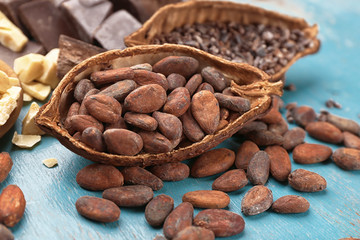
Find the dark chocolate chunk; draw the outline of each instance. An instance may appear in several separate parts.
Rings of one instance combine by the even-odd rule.
[[[68,0],[62,4],[62,7],[69,18],[78,32],[80,39],[86,42],[93,42],[94,33],[101,23],[111,14],[112,10],[112,2],[102,0],[101,2],[88,1],[74,0]]]
[[[50,2],[46,0],[41,0],[37,1],[33,1],[23,4],[19,8],[19,15],[21,20],[28,29],[33,37],[45,47],[46,51],[49,51],[54,48],[58,48],[58,44],[59,36],[62,34],[77,38],[78,38],[75,28],[71,26],[69,22],[63,13]]]
[[[105,51],[106,50],[85,42],[63,35],[61,35],[59,39],[59,49],[60,49],[59,53],[57,71],[57,75],[60,79],[73,67],[85,59],[97,54]]]
[[[9,19],[10,20],[24,32],[24,34],[28,34],[28,32],[26,30],[26,29],[21,22],[18,16],[18,7],[22,4],[28,2],[28,0],[0,0],[0,11],[4,13]]]
[[[126,48],[124,41],[124,37],[125,37],[140,28],[141,24],[132,16],[125,10],[121,10],[114,13],[103,22],[95,34],[95,38],[104,48],[108,49],[122,49]]]
[[[46,54],[45,53],[45,49],[39,44],[33,41],[29,41],[21,52],[14,52],[11,50],[5,47],[0,44],[0,59],[5,62],[10,66],[13,67],[13,64],[15,59],[27,54],[32,53]]]

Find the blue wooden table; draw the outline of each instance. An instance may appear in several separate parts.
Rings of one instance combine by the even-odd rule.
[[[15,127],[0,140],[0,151],[9,151],[15,165],[6,181],[0,184],[0,191],[9,184],[17,184],[24,192],[27,202],[26,210],[22,221],[12,229],[16,239],[26,240],[45,239],[118,239],[152,239],[158,234],[162,234],[162,229],[151,228],[145,221],[143,208],[122,208],[120,220],[110,224],[101,224],[90,221],[78,215],[73,204],[81,196],[88,195],[101,197],[101,192],[90,192],[79,187],[75,180],[76,173],[91,162],[70,152],[55,139],[49,136],[44,136],[40,144],[29,150],[20,149],[10,144],[14,130],[21,132],[21,122],[29,108],[29,104],[24,106]],[[326,108],[325,103],[330,98],[341,104],[343,109],[328,109],[333,113],[360,122],[360,83],[359,79],[360,33],[359,29],[360,19],[360,4],[359,0],[337,1],[333,0],[323,1],[305,0],[275,1],[255,1],[251,3],[291,15],[305,18],[309,23],[318,23],[320,29],[321,49],[317,54],[300,60],[290,68],[286,78],[287,84],[294,83],[298,89],[294,92],[285,92],[283,99],[285,103],[296,102],[300,105],[311,105],[317,112]],[[311,204],[310,210],[304,214],[283,215],[267,212],[255,216],[245,217],[241,213],[241,201],[246,191],[250,189],[250,185],[238,191],[230,193],[231,201],[228,210],[241,214],[247,222],[244,232],[236,236],[225,239],[337,239],[350,236],[360,238],[360,171],[344,171],[329,160],[323,163],[308,165],[293,164],[293,169],[302,168],[316,172],[325,177],[328,183],[327,190],[316,193],[302,193],[294,190],[286,184],[270,179],[267,185],[272,191],[275,199],[288,194],[296,194],[305,197]],[[180,202],[183,194],[189,191],[203,189],[211,189],[211,185],[216,176],[199,179],[189,178],[179,182],[165,183],[163,189],[154,193],[157,195],[163,193],[173,197],[177,206]],[[233,137],[218,146],[237,150],[240,141]],[[56,167],[48,170],[41,161],[48,158],[57,158],[60,164]],[[306,141],[312,143],[318,142],[307,136]],[[335,149],[340,146],[328,145]],[[41,105],[45,102],[37,102]]]

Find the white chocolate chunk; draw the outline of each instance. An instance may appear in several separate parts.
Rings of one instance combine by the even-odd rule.
[[[46,167],[51,168],[57,165],[58,165],[58,163],[57,159],[53,158],[48,158],[50,159],[46,159],[41,162],[46,166]]]
[[[14,70],[17,75],[22,83],[29,83],[36,79],[38,79],[43,73],[43,68],[44,70],[43,64],[44,56],[37,54],[31,53],[15,59],[14,64]]]
[[[61,49],[57,48],[55,48],[51,50],[45,55],[45,59],[46,58],[50,60],[56,64],[57,64],[58,57],[59,55],[59,50]]]
[[[46,134],[36,125],[35,121],[35,117],[38,112],[40,107],[39,106],[36,102],[32,102],[32,104],[31,104],[28,112],[24,118],[22,122],[22,134],[25,135],[41,135]]]
[[[30,95],[24,92],[23,95],[23,101],[25,102],[29,102],[33,100],[33,97]]]
[[[46,99],[49,95],[51,91],[51,90],[50,86],[42,84],[43,83],[34,82],[30,82],[32,83],[22,83],[22,87],[25,92],[35,98],[42,101]]]
[[[39,135],[20,135],[15,131],[12,139],[12,143],[17,146],[21,148],[30,148],[34,146],[37,143],[41,141],[41,136]]]
[[[44,84],[49,85],[53,89],[58,85],[59,81],[56,74],[57,70],[57,64],[45,57],[43,60],[42,65],[43,63],[43,71],[42,75],[36,80]]]
[[[20,96],[22,88],[16,86],[12,86],[1,96],[0,101],[0,126],[4,125],[7,121],[9,118],[11,114],[17,106],[17,101]]]
[[[28,39],[19,28],[15,25],[0,11],[0,43],[11,50],[15,52],[20,52],[28,42]]]
[[[8,77],[6,73],[0,70],[0,94],[4,94],[10,87],[15,86],[19,86],[19,80],[16,78],[12,77]]]

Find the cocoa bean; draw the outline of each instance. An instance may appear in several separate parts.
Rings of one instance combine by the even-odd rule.
[[[179,162],[175,162],[173,163],[166,163],[164,164],[151,167],[150,170],[153,174],[159,178],[164,181],[179,181],[184,179],[188,177],[190,173],[190,168],[186,164]]]
[[[216,237],[227,237],[235,235],[240,233],[244,230],[245,226],[245,222],[241,216],[235,213],[226,210],[220,209],[207,209],[200,212],[195,216],[194,221],[194,225],[206,228],[214,232]]]
[[[146,206],[145,211],[145,217],[147,221],[150,225],[154,227],[158,227],[162,226],[166,218],[170,213],[173,209],[174,205],[174,199],[169,196],[164,194],[160,194],[152,199]]]
[[[96,151],[102,152],[105,151],[105,145],[104,141],[102,137],[102,133],[99,129],[92,127],[88,127],[82,132],[80,140],[88,146]]]
[[[319,120],[328,122],[334,125],[342,131],[347,131],[352,133],[358,136],[360,136],[360,126],[358,123],[353,120],[334,115],[326,111],[321,111],[319,118]]]
[[[140,131],[139,134],[142,138],[144,147],[144,151],[148,153],[165,153],[170,151],[173,149],[173,145],[166,137],[161,134],[157,132]]]
[[[326,180],[321,176],[317,173],[302,169],[297,169],[291,173],[288,177],[288,181],[290,186],[296,190],[304,192],[315,192],[324,190],[326,188],[327,184]]]
[[[153,65],[153,71],[155,72],[164,74],[166,77],[173,73],[175,73],[179,74],[183,76],[187,79],[194,74],[197,70],[199,66],[199,62],[194,58],[185,56],[170,56],[164,58]]]
[[[219,93],[215,93],[214,95],[215,97],[218,101],[220,106],[236,112],[240,112],[241,113],[246,112],[250,110],[251,105],[249,100],[245,98],[237,96],[232,96],[226,95]]]
[[[262,117],[258,119],[268,124],[275,124],[279,122],[283,119],[281,114],[278,109],[278,106],[277,106],[273,104],[269,111]]]
[[[141,64],[137,64],[130,67],[131,69],[136,70],[143,70],[152,71],[152,65],[148,63],[143,63]]]
[[[66,120],[64,125],[65,129],[72,129],[76,131],[81,132],[87,128],[90,127],[94,127],[98,129],[102,132],[103,132],[104,128],[103,124],[97,120],[93,117],[89,115],[75,115],[70,117]]]
[[[281,197],[275,201],[272,205],[272,209],[274,212],[281,213],[301,213],[305,212],[309,209],[310,205],[310,203],[304,198],[300,196],[292,195],[287,195],[282,197]]]
[[[124,178],[120,171],[116,168],[114,166],[94,163],[96,164],[91,164],[83,168],[77,173],[76,177],[76,181],[82,188],[93,191],[101,191],[109,188],[122,186],[124,183]]]
[[[227,170],[234,164],[235,158],[235,153],[229,149],[223,148],[215,149],[206,152],[201,155],[196,159],[191,168],[191,176],[196,178],[209,176],[217,174],[223,172]]]
[[[106,95],[114,98],[118,101],[120,102],[124,100],[127,95],[136,88],[136,83],[132,80],[124,80],[113,84],[100,91],[99,94],[104,95]]]
[[[214,92],[215,92],[213,87],[208,83],[203,83],[201,84],[200,84],[198,88],[197,87],[196,92],[202,91],[203,90],[207,90],[214,94]]]
[[[160,111],[155,111],[152,115],[156,120],[158,122],[158,126],[160,131],[164,136],[170,140],[178,139],[181,137],[183,130],[181,121],[175,116],[171,114],[159,112]]]
[[[252,187],[248,192],[247,192],[242,200],[241,205],[241,211],[246,215],[256,215],[266,211],[267,210],[271,207],[273,200],[272,191],[265,186],[260,185]]]
[[[257,131],[262,132],[260,131],[266,130],[268,129],[267,125],[263,122],[259,121],[252,121],[244,124],[241,129],[237,132],[237,135],[244,135],[249,133],[253,131]]]
[[[191,98],[188,90],[184,87],[181,87],[174,89],[168,96],[167,100],[163,108],[163,112],[175,115],[177,117],[181,116],[182,115],[187,111],[190,106],[190,98]]]
[[[335,150],[333,156],[332,154],[332,158],[336,165],[340,167],[345,170],[360,170],[360,150],[356,149],[348,148],[340,148],[336,150]]]
[[[308,106],[301,106],[299,107],[294,107],[291,111],[292,118],[294,119],[295,123],[303,127],[305,127],[308,123],[316,121],[316,119],[317,117],[315,112],[314,109]]]
[[[10,153],[5,152],[1,152],[0,155],[0,183],[1,183],[6,179],[12,168],[13,164],[13,162],[9,154]]]
[[[216,130],[217,131],[219,131],[227,126],[229,122],[226,120],[221,119],[219,122],[218,126]]]
[[[165,76],[165,78],[164,78],[158,74],[150,71],[144,70],[134,70],[134,76],[133,80],[139,85],[142,86],[152,84],[157,84],[164,88],[165,91],[169,90],[168,89],[168,82]]]
[[[148,115],[143,113],[139,113],[127,112],[124,116],[124,120],[129,124],[144,130],[149,131],[155,131],[158,126],[158,121],[154,118]]]
[[[90,90],[95,88],[94,84],[88,79],[81,79],[77,84],[74,90],[74,96],[76,100],[80,103],[82,102],[86,94]]]
[[[265,149],[265,151],[268,155],[270,160],[270,172],[271,174],[276,180],[281,181],[286,181],[291,171],[291,163],[289,155],[285,149],[283,147],[279,146],[270,146]]]
[[[246,137],[252,141],[259,146],[282,145],[284,140],[283,136],[275,134],[273,132],[266,130],[262,130],[260,131],[253,131],[246,134]]]
[[[103,192],[102,197],[115,203],[117,206],[122,207],[134,207],[145,206],[153,197],[153,192],[151,188],[146,186],[140,185],[134,185],[130,186],[124,186],[112,188],[107,189]]]
[[[305,128],[309,135],[317,139],[325,142],[337,144],[337,143],[341,143],[343,140],[343,135],[341,131],[337,127],[330,123],[326,122],[312,122],[308,124],[307,123],[306,128]]]
[[[193,95],[202,82],[202,76],[200,74],[196,74],[192,76],[187,82],[185,86],[185,88],[187,88],[191,96]]]
[[[83,101],[80,106],[78,114],[81,115],[89,115],[89,113]],[[100,92],[101,91],[95,88],[90,90],[89,90],[84,97],[85,98],[89,96],[94,95]]]
[[[197,93],[192,97],[191,107],[191,111],[194,118],[197,122],[203,131],[208,134],[213,134],[216,130],[220,120],[220,110],[218,102],[215,97],[211,92],[205,90]]]
[[[0,223],[1,223],[8,227],[14,227],[21,219],[25,211],[26,203],[26,201],[24,195],[22,191],[18,186],[14,185],[9,185],[3,189],[0,195]]]
[[[226,172],[220,176],[213,182],[212,187],[213,190],[217,190],[225,192],[229,192],[238,190],[242,188],[248,184],[248,180],[245,171],[242,169],[234,169]]]
[[[284,134],[284,140],[282,146],[287,150],[291,150],[295,147],[304,142],[304,141],[306,134],[306,133],[302,128],[298,127],[294,127],[294,128],[288,131]]]
[[[186,113],[179,117],[182,122],[183,126],[183,132],[184,134],[190,141],[195,142],[201,141],[205,135],[201,128],[197,122],[193,117],[190,109],[187,110]]]
[[[80,104],[79,102],[74,102],[70,107],[67,113],[67,118],[71,117],[72,116],[77,115],[79,114]]]
[[[192,225],[193,219],[193,212],[194,210],[192,204],[187,202],[183,202],[178,205],[167,217],[163,225],[163,232],[166,238],[171,239],[176,236],[176,234],[187,227]]]
[[[313,144],[305,143],[297,146],[293,149],[293,159],[296,163],[305,164],[310,164],[322,162],[328,159],[329,159],[332,154],[332,149],[329,147],[324,145],[318,144]]]
[[[207,82],[212,86],[213,86],[216,91],[220,92],[227,87],[231,86],[230,85],[230,80],[227,79],[221,72],[216,69],[212,67],[206,67],[201,70],[201,74],[205,82]]]
[[[222,92],[222,94],[230,96],[235,96],[233,92],[231,91],[231,87],[229,87],[225,88]]]
[[[77,210],[79,214],[89,219],[99,222],[107,223],[109,222],[113,222],[118,220],[121,212],[118,206],[111,201],[104,199],[96,197],[88,196],[83,196],[78,199],[75,204]]]
[[[143,142],[142,137],[138,134],[134,132],[124,129],[108,129],[103,133],[103,137],[107,147],[107,150],[111,153],[113,153],[123,155],[131,155],[129,156],[135,155],[140,152],[143,147]]]
[[[229,110],[225,108],[220,108],[220,120],[221,120],[225,119],[224,120],[228,119],[229,115]]]
[[[0,239],[5,240],[14,240],[14,237],[12,233],[7,227],[2,224],[0,224]]]
[[[125,122],[124,118],[120,117],[118,121],[113,123],[110,123],[106,124],[105,129],[105,130],[112,129],[127,129],[127,126]]]
[[[184,87],[186,83],[186,79],[181,75],[176,73],[171,73],[167,78],[168,86],[168,90],[172,91],[173,90],[179,87]]]
[[[225,193],[221,191],[213,190],[196,190],[198,191],[193,191],[185,193],[182,198],[183,203],[184,202],[190,202],[194,207],[201,208],[223,208],[227,207],[230,202],[230,197]]]
[[[249,140],[246,140],[240,145],[236,153],[235,165],[237,168],[246,170],[250,161],[254,154],[260,150],[258,146],[253,142]]]
[[[167,97],[164,88],[157,84],[148,84],[150,85],[145,85],[138,88],[133,91],[125,98],[124,102],[124,106],[128,112],[129,111],[141,113],[150,113],[158,110],[165,104]]]
[[[87,96],[84,100],[84,104],[87,110],[91,116],[102,122],[109,123],[113,123],[118,121],[121,116],[122,109],[121,105],[117,100],[112,97],[105,95],[95,94],[97,95],[93,95]]]
[[[344,141],[344,146],[348,148],[352,148],[359,149],[360,151],[360,138],[352,133],[350,132],[345,131],[344,133],[343,131]]]
[[[268,154],[264,151],[257,151],[259,152],[255,153],[251,159],[247,168],[247,176],[250,182],[254,185],[263,185],[267,182],[269,175],[270,164],[270,160]]]
[[[274,134],[281,135],[285,137],[284,135],[288,130],[288,124],[284,118],[281,118],[281,120],[279,122],[271,124],[269,124],[268,129],[270,131],[274,133]]]
[[[124,177],[125,184],[143,185],[147,186],[156,191],[156,190],[160,190],[163,186],[163,184],[162,180],[147,170],[140,167],[126,167],[121,171]]]
[[[135,74],[133,69],[132,69],[128,67],[123,67],[125,68],[109,69],[111,70],[99,71],[93,72],[90,76],[91,81],[97,86],[106,84],[113,83],[123,80],[129,79],[133,79]]]
[[[187,239],[196,240],[214,240],[215,238],[214,232],[210,230],[202,227],[190,226],[184,229],[176,234],[176,236],[172,239],[175,240],[189,240]]]

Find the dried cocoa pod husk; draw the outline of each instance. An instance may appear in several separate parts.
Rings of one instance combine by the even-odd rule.
[[[283,86],[282,82],[271,83],[269,75],[258,69],[247,64],[240,64],[231,62],[204,52],[197,49],[185,46],[167,44],[156,46],[141,46],[130,48],[123,50],[114,50],[99,54],[84,61],[72,69],[62,80],[58,86],[54,91],[51,98],[48,103],[44,104],[36,117],[37,124],[47,133],[55,137],[66,147],[75,153],[93,161],[118,166],[147,166],[171,162],[177,162],[197,156],[214,147],[237,132],[244,124],[257,118],[267,111],[271,104],[271,95],[281,95]],[[231,82],[231,89],[235,95],[247,98],[251,104],[250,110],[231,119],[225,127],[212,134],[207,135],[199,141],[164,153],[148,153],[140,152],[133,156],[121,155],[95,151],[73,137],[68,132],[64,127],[64,121],[70,105],[74,102],[73,91],[78,81],[88,76],[93,72],[105,69],[112,69],[130,67],[137,64],[146,63],[153,64],[167,56],[189,56],[199,60],[199,71],[206,66],[211,66],[221,71]]]
[[[309,47],[298,53],[284,66],[272,76],[272,81],[284,79],[284,75],[291,65],[295,63],[300,58],[310,54],[316,53],[320,47],[320,40],[316,38],[318,31],[318,27],[315,23],[312,27],[303,19],[293,17],[246,4],[222,1],[189,1],[181,3],[170,4],[160,9],[139,29],[124,39],[126,46],[130,47],[134,46],[150,44],[156,35],[163,33],[168,33],[179,27],[196,23],[215,22],[220,23],[235,22],[239,24],[260,24],[283,27],[290,30],[294,29],[298,29],[303,32],[305,36],[313,41],[313,46]]]

